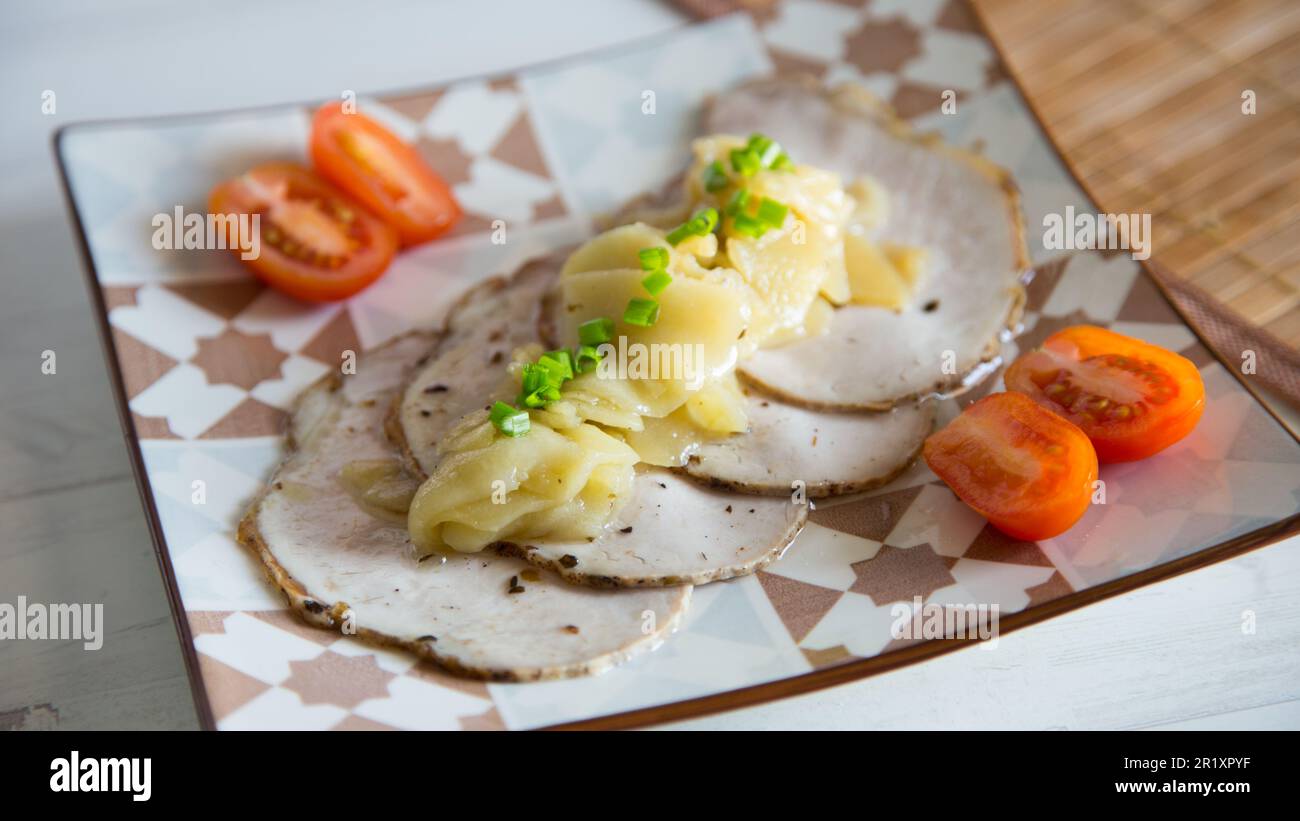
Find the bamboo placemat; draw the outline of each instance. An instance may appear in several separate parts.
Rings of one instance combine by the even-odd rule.
[[[972,0],[987,27],[1059,147],[1096,201],[1110,213],[1152,213],[1153,259],[1160,274],[1180,280],[1170,284],[1176,298],[1204,292],[1232,311],[1224,320],[1242,319],[1292,348],[1300,347],[1300,98],[1300,5],[1292,0],[1057,0],[1047,3],[1024,0]]]

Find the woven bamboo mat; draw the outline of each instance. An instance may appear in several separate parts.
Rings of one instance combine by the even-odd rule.
[[[1160,271],[1207,293],[1249,325],[1263,329],[1294,349],[1300,346],[1300,89],[1300,3],[1290,0],[1056,0],[972,0],[1059,147],[1101,207],[1112,213],[1152,213],[1153,257]]]

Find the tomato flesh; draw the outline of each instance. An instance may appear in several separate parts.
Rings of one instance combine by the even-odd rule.
[[[1019,393],[997,393],[975,402],[943,429],[928,437],[922,452],[927,464],[962,500],[984,516],[994,527],[1015,538],[1032,541],[1050,538],[1067,530],[1084,514],[1090,502],[1098,470],[1097,456],[1087,437],[1078,428]]]
[[[1119,462],[1146,458],[1181,440],[1195,427],[1204,410],[1205,392],[1200,373],[1193,363],[1174,352],[1095,326],[1076,326],[1054,333],[1040,348],[1021,357],[1008,368],[1004,378],[1008,390],[1024,393],[1050,410],[1078,425],[1092,440],[1101,462]]]
[[[461,211],[449,187],[425,162],[417,150],[375,121],[358,112],[347,113],[341,103],[330,103],[318,110],[313,119],[309,146],[313,164],[320,173],[395,228],[404,247],[433,239],[451,228],[460,217]]]
[[[397,237],[393,229],[369,213],[342,192],[306,168],[290,163],[267,163],[217,186],[209,197],[209,211],[214,214],[239,215],[260,215],[259,255],[243,260],[253,273],[269,285],[299,299],[310,301],[339,300],[357,293],[380,276],[388,266],[397,248]],[[234,237],[228,234],[227,245],[242,256]]]

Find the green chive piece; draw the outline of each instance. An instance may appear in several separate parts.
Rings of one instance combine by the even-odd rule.
[[[544,407],[546,402],[542,394],[543,389],[539,389],[529,393],[521,393],[517,400],[523,407],[539,409]]]
[[[760,133],[754,132],[750,137],[745,150],[753,154],[756,158],[759,166],[763,168],[780,169],[788,167],[790,163],[789,157],[785,153],[779,143]]]
[[[551,375],[542,367],[533,363],[528,363],[523,366],[521,377],[521,389],[523,395],[533,394],[552,384]]]
[[[641,249],[638,253],[641,268],[646,271],[653,271],[662,270],[666,268],[669,262],[669,254],[668,250],[661,247],[652,247]]]
[[[751,135],[747,148],[756,154],[762,167],[771,168],[776,160],[783,152],[779,143],[764,135],[756,133]]]
[[[730,154],[732,169],[743,176],[751,176],[764,168],[785,168],[791,163],[779,143],[760,133],[753,133],[744,148],[733,149]]]
[[[713,193],[721,190],[730,184],[730,179],[720,161],[716,160],[705,169],[703,177],[706,191]]]
[[[660,269],[652,272],[642,279],[641,283],[647,292],[654,296],[658,296],[672,283],[673,279],[665,270]]]
[[[730,159],[733,170],[745,177],[751,176],[762,168],[761,159],[756,152],[748,148],[742,149],[733,149],[730,153]]]
[[[704,209],[693,216],[691,222],[695,227],[695,233],[699,236],[704,236],[712,232],[717,226],[719,219],[719,215],[715,208],[710,207]]]
[[[709,207],[696,212],[690,219],[670,232],[667,236],[668,241],[674,246],[692,236],[704,236],[712,232],[716,227],[718,220],[718,212],[713,208]]]
[[[580,345],[575,352],[575,370],[579,373],[585,373],[594,369],[603,358],[595,346],[587,345]]]
[[[525,394],[530,393],[542,387],[545,383],[545,375],[537,369],[534,364],[528,363],[523,366],[521,373],[521,391]]]
[[[574,375],[572,358],[567,350],[558,350],[542,354],[536,363],[526,363],[523,367],[521,375],[521,390],[517,402],[529,408],[540,408],[560,399],[560,390],[566,380],[572,379]]]
[[[597,346],[612,339],[614,328],[613,320],[602,317],[583,322],[579,327],[578,332],[580,344],[587,346]]]
[[[565,381],[572,379],[574,375],[571,356],[567,350],[557,350],[543,354],[538,361],[538,366],[545,370],[550,378],[550,385],[559,386]]]
[[[749,236],[755,238],[761,237],[767,230],[767,225],[754,216],[742,212],[737,214],[733,218],[733,228],[737,233]]]
[[[667,239],[669,243],[675,246],[684,240],[695,234],[689,221],[677,227],[667,234]]]
[[[788,213],[788,206],[764,196],[759,205],[756,216],[760,222],[774,229],[782,227]]]
[[[724,209],[725,213],[729,216],[734,216],[744,210],[748,202],[749,196],[749,192],[747,188],[739,188],[733,194]]]
[[[572,355],[570,351],[566,349],[558,349],[546,355],[567,364],[569,374],[566,378],[571,379],[573,374],[572,363]]]
[[[502,433],[511,437],[515,437],[527,434],[530,428],[530,419],[528,413],[504,402],[496,401],[490,411],[490,418],[494,426]]]
[[[522,391],[517,399],[519,403],[529,408],[543,408],[561,398],[559,387],[553,384],[545,384],[530,390]]]
[[[649,327],[654,325],[657,321],[659,313],[659,305],[654,299],[632,298],[628,304],[623,317],[625,323],[642,327]]]

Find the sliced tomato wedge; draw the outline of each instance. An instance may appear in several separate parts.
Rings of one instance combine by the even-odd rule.
[[[228,215],[260,215],[259,255],[243,262],[269,286],[306,301],[328,301],[346,298],[365,288],[385,271],[397,249],[397,236],[393,229],[307,168],[290,163],[279,162],[262,165],[217,186],[209,196],[209,213]],[[234,226],[227,223],[227,246],[239,253]]]
[[[1079,428],[1020,393],[997,393],[973,403],[943,429],[928,437],[922,452],[928,465],[962,500],[988,519],[996,528],[1015,538],[1034,541],[1050,538],[1068,530],[1088,509],[1099,466],[1092,444]]]
[[[445,232],[460,218],[461,211],[448,186],[426,163],[417,150],[375,121],[357,112],[345,113],[341,103],[330,103],[319,109],[314,116],[310,138],[310,155],[317,170],[395,228],[404,247],[430,240]]]
[[[1050,335],[1041,348],[1018,358],[1005,373],[1007,390],[1021,392],[1080,427],[1092,441],[1102,463],[1129,461],[1149,457],[1184,438],[1196,425],[1204,411],[1205,389],[1199,370],[1190,360],[1160,347],[1096,326],[1074,326]]]

